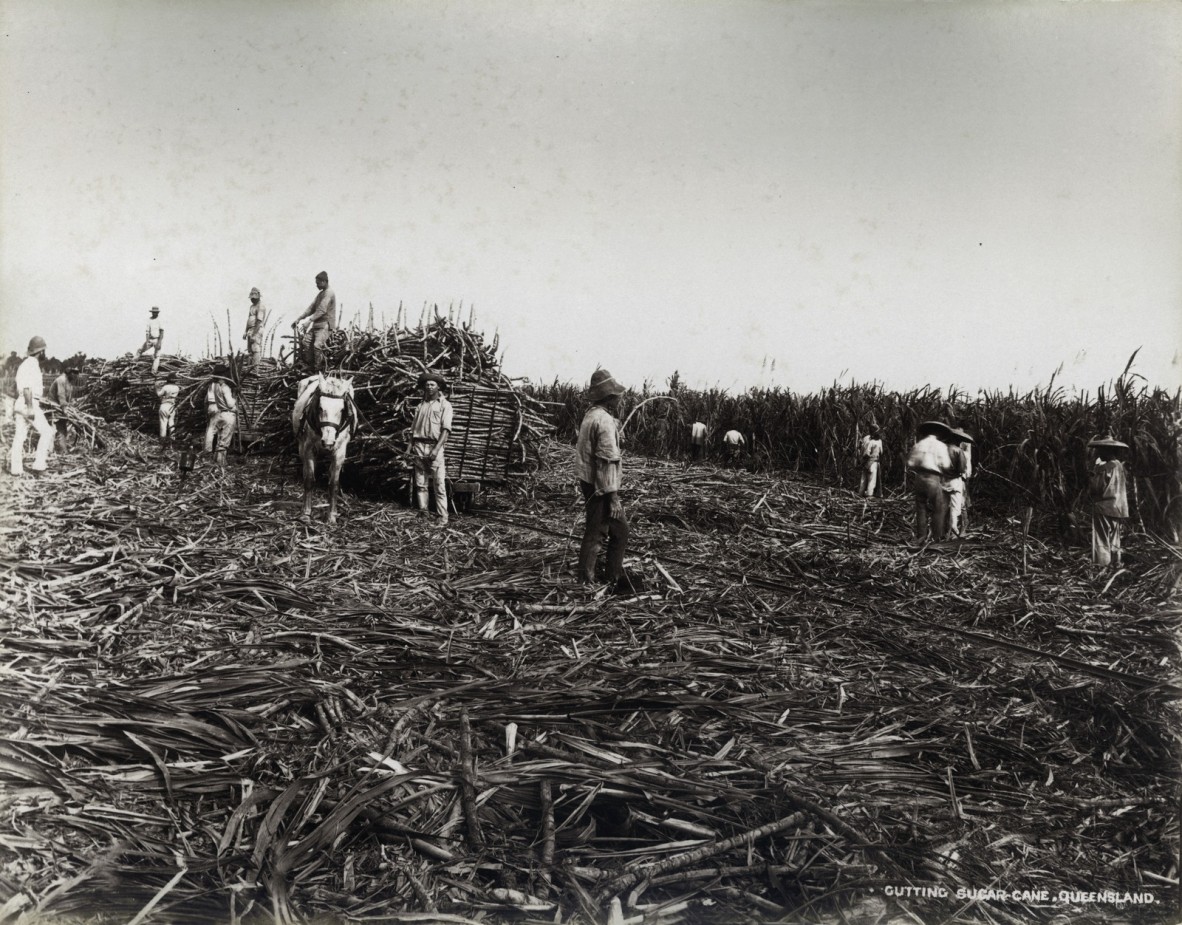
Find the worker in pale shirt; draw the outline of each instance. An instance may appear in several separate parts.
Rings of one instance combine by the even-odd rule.
[[[251,305],[248,311],[248,317],[243,339],[247,341],[247,350],[251,358],[252,366],[256,368],[262,356],[263,342],[268,315],[268,311],[261,302],[261,294],[257,287],[250,290],[249,297]]]
[[[17,393],[14,410],[14,432],[9,461],[11,475],[24,476],[23,458],[25,442],[30,426],[38,435],[34,459],[29,468],[34,477],[39,477],[47,468],[47,459],[53,440],[53,432],[41,406],[43,394],[43,381],[40,363],[46,351],[46,342],[41,336],[35,336],[29,342],[27,356],[16,370],[15,385]]]
[[[737,462],[747,442],[741,432],[736,429],[728,429],[724,435],[723,441],[727,456],[728,461],[732,463]]]
[[[1109,436],[1089,440],[1088,447],[1095,455],[1088,485],[1090,499],[1092,503],[1092,561],[1094,566],[1120,568],[1122,561],[1122,536],[1129,513],[1127,494],[1127,473],[1120,457],[1128,453],[1129,445]]]
[[[434,490],[436,512],[441,525],[447,525],[449,518],[445,450],[453,425],[453,407],[440,391],[446,383],[442,376],[436,373],[425,373],[419,377],[418,384],[422,392],[422,400],[416,410],[412,427],[411,452],[414,469],[415,504],[421,516],[429,514],[430,490]]]
[[[697,421],[692,424],[690,437],[691,449],[691,458],[696,461],[700,460],[703,456],[705,448],[707,436],[707,428],[704,422]]]
[[[951,428],[948,446],[951,463],[951,472],[944,481],[944,491],[947,496],[948,505],[947,512],[948,525],[946,535],[959,537],[963,535],[962,529],[967,498],[967,481],[972,476],[971,448],[973,441],[971,436],[962,430]]]
[[[600,368],[593,373],[587,393],[590,405],[581,422],[575,450],[574,474],[585,502],[585,526],[579,554],[578,577],[583,584],[595,584],[598,556],[606,538],[606,579],[616,591],[627,592],[632,588],[624,567],[624,560],[630,529],[620,495],[622,460],[617,419],[620,397],[626,390],[607,370]]]
[[[228,377],[230,372],[227,366],[222,365],[217,367],[206,391],[207,421],[204,443],[204,452],[214,454],[214,463],[219,466],[225,466],[227,449],[237,427],[237,399],[233,383]]]
[[[175,373],[169,373],[165,380],[157,384],[156,393],[159,400],[158,419],[160,440],[163,447],[167,448],[171,446],[175,436],[176,407],[180,391]]]
[[[921,543],[927,539],[930,531],[933,539],[939,541],[945,537],[947,500],[943,487],[943,478],[952,471],[952,461],[945,440],[949,438],[950,430],[943,422],[927,421],[918,428],[919,438],[909,454],[907,468],[912,473],[916,507],[915,536]]]
[[[154,375],[158,371],[163,337],[163,329],[159,321],[160,307],[153,306],[150,310],[150,319],[146,329],[145,340],[137,355],[141,356],[149,352],[153,355],[152,371]]]
[[[859,492],[863,497],[874,497],[879,480],[880,462],[883,449],[883,444],[880,438],[880,431],[877,425],[872,424],[867,434],[862,437],[860,452],[862,468],[861,482]]]

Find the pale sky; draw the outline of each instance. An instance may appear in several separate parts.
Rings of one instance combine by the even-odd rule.
[[[476,305],[477,328],[501,331],[507,374],[582,382],[601,364],[628,384],[663,384],[676,368],[691,386],[780,385],[807,392],[850,378],[904,390],[927,384],[987,389],[1044,385],[1061,362],[1060,384],[1089,390],[1117,376],[1138,346],[1137,370],[1153,385],[1182,385],[1182,2],[779,2],[775,0],[475,0],[166,2],[162,0],[0,0],[0,348],[22,351],[32,334],[45,335],[52,355],[116,356],[140,345],[150,305],[161,305],[166,351],[204,355],[216,321],[239,348],[252,285],[284,329],[315,295],[313,276],[326,269],[348,319],[369,309],[391,322],[401,300],[416,319],[424,303]]]

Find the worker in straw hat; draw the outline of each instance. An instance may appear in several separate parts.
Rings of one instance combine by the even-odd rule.
[[[950,427],[948,431],[948,450],[952,468],[943,481],[943,490],[947,498],[947,528],[944,535],[961,537],[967,498],[967,481],[972,476],[971,449],[974,440],[966,431]]]
[[[160,311],[159,307],[153,306],[150,310],[150,317],[145,334],[145,340],[137,355],[141,356],[149,352],[153,355],[152,369],[153,375],[158,371],[163,337],[163,329],[159,321]]]
[[[592,375],[586,398],[592,403],[581,423],[575,451],[574,472],[585,502],[585,528],[579,554],[578,577],[582,583],[595,584],[597,558],[606,538],[606,580],[622,591],[628,580],[624,570],[624,557],[629,534],[629,525],[619,496],[622,470],[622,457],[616,416],[620,397],[625,390],[606,369],[597,369]]]
[[[23,452],[30,425],[38,435],[34,458],[29,468],[32,475],[38,478],[47,468],[47,459],[53,440],[53,432],[41,406],[43,391],[43,381],[40,364],[46,351],[46,342],[41,336],[34,336],[29,343],[26,357],[16,371],[15,384],[17,395],[14,408],[14,434],[10,452],[9,464],[11,475],[24,476]]]
[[[254,287],[249,292],[250,305],[246,327],[243,338],[247,343],[247,351],[251,359],[252,366],[257,368],[262,355],[264,334],[268,316],[267,310],[261,302],[261,294],[258,288]]]
[[[868,432],[861,438],[860,455],[862,471],[859,494],[868,498],[875,495],[879,480],[880,463],[883,450],[883,443],[880,436],[880,430],[877,423],[872,422],[869,426]]]
[[[204,443],[204,452],[214,454],[214,463],[219,466],[225,466],[227,449],[237,428],[237,398],[233,381],[229,377],[230,371],[228,366],[220,364],[215,369],[206,391],[207,421]]]
[[[445,450],[453,425],[453,408],[441,391],[447,382],[438,373],[428,372],[419,377],[418,384],[422,392],[422,400],[416,410],[412,430],[410,451],[413,463],[416,507],[422,517],[429,512],[430,488],[434,489],[436,512],[441,525],[446,525],[449,520]]]
[[[1087,447],[1093,451],[1094,459],[1088,485],[1092,508],[1092,563],[1100,567],[1120,567],[1122,558],[1122,536],[1129,514],[1127,496],[1127,475],[1121,458],[1129,449],[1128,445],[1108,435],[1090,440]]]
[[[181,389],[177,384],[177,376],[176,372],[170,372],[163,381],[158,381],[156,385],[156,393],[159,400],[158,414],[159,436],[162,447],[170,448],[175,437],[175,427],[177,403]]]
[[[914,476],[915,510],[915,536],[918,541],[923,542],[928,538],[929,532],[935,541],[943,540],[946,527],[946,515],[947,501],[943,487],[942,479],[952,472],[952,462],[946,441],[950,438],[950,428],[941,421],[925,421],[918,427],[918,439],[909,454],[907,468]]]

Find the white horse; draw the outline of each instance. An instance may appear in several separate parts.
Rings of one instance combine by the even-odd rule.
[[[327,455],[329,459],[329,490],[330,504],[327,522],[332,525],[336,521],[340,471],[346,457],[348,444],[356,427],[357,419],[352,380],[325,376],[318,374],[301,380],[297,388],[298,397],[292,412],[293,433],[298,443],[302,462],[304,491],[302,521],[310,521],[312,509],[312,493],[318,455]]]

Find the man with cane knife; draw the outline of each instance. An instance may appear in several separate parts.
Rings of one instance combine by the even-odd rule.
[[[605,537],[607,542],[606,578],[616,591],[628,592],[632,589],[623,564],[629,533],[629,525],[619,496],[622,462],[616,416],[620,396],[626,390],[604,369],[598,369],[593,373],[587,395],[591,405],[581,422],[574,460],[574,473],[586,504],[585,528],[579,555],[578,576],[581,583],[594,584],[596,563]]]

